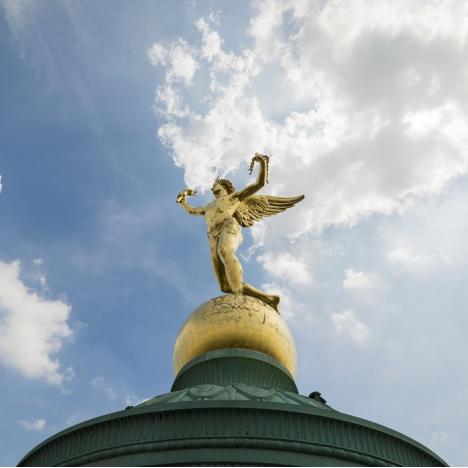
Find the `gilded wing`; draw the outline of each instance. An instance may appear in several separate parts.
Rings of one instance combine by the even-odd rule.
[[[241,202],[238,208],[234,214],[235,218],[242,227],[251,227],[255,222],[260,220],[265,217],[274,215],[284,211],[289,208],[293,207],[297,203],[304,199],[304,195],[293,197],[281,197],[265,195],[252,195]]]

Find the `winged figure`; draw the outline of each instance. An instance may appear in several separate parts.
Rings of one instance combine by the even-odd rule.
[[[179,193],[176,200],[189,214],[204,216],[207,224],[212,266],[221,291],[237,295],[244,294],[260,299],[278,311],[279,296],[262,291],[243,281],[242,267],[236,255],[236,251],[243,240],[241,227],[250,227],[265,217],[274,215],[284,211],[304,199],[304,195],[293,197],[281,197],[266,195],[253,195],[258,191],[268,182],[268,156],[256,153],[251,162],[250,169],[251,174],[256,161],[260,167],[256,183],[248,186],[242,190],[237,191],[228,179],[216,179],[212,188],[214,200],[204,207],[193,207],[187,203],[187,197],[196,194],[194,190],[186,189]]]

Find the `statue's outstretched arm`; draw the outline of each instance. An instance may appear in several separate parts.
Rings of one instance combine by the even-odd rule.
[[[180,203],[183,207],[187,213],[194,215],[198,215],[203,216],[205,215],[205,207],[193,207],[190,205],[185,201],[185,202]]]
[[[256,183],[248,186],[242,190],[238,193],[238,197],[241,201],[246,198],[252,195],[262,188],[268,181],[267,179],[268,171],[268,164],[269,160],[268,156],[256,153],[252,160],[250,167],[250,173],[252,173],[253,166],[255,162],[259,162],[260,168]]]
[[[187,203],[187,196],[192,196],[196,194],[196,191],[190,189],[186,189],[181,192],[177,195],[176,202],[184,208],[187,213],[194,215],[198,215],[202,216],[205,215],[205,207],[193,207]]]

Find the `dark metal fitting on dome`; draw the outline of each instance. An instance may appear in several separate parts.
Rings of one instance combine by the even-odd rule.
[[[316,391],[313,392],[309,394],[309,398],[313,399],[321,403],[326,404],[326,400],[322,397],[320,392]]]

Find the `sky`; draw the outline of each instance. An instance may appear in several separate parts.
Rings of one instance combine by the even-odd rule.
[[[452,465],[468,465],[467,427],[468,363],[468,242],[468,3],[463,0],[315,0],[220,1],[0,0],[0,394],[4,405],[0,415],[0,465],[15,465],[32,447],[58,431],[89,418],[119,410],[170,390],[173,379],[171,349],[185,318],[202,303],[219,294],[210,267],[204,219],[189,216],[174,203],[177,193],[187,186],[198,190],[193,205],[206,205],[214,178],[229,177],[240,189],[254,180],[247,171],[254,152],[270,154],[270,182],[261,193],[288,196],[305,194],[305,200],[287,212],[259,223],[245,233],[240,252],[247,282],[282,295],[280,309],[295,339],[298,356],[297,384],[302,395],[318,389],[334,409],[386,425],[425,444]]]

